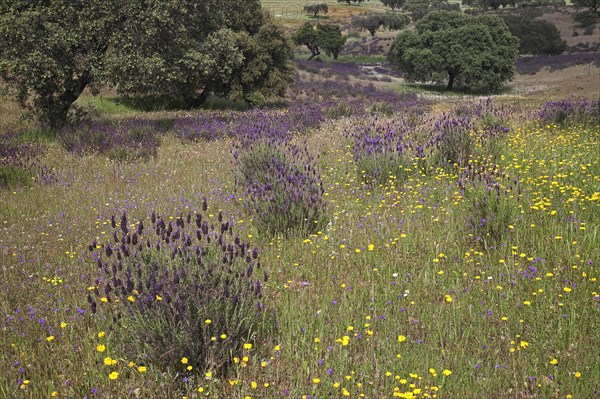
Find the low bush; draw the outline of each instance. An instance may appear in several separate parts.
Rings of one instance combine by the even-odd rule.
[[[586,11],[575,14],[574,20],[579,26],[584,28],[593,27],[600,21],[600,15],[597,13],[589,11]]]
[[[538,119],[541,126],[553,124],[562,125],[585,125],[596,126],[600,125],[600,102],[598,99],[590,100],[583,98],[568,98],[563,100],[546,102],[541,108],[538,113]]]
[[[101,323],[109,323],[115,332],[112,336],[121,352],[131,360],[142,360],[160,369],[177,366],[183,357],[188,358],[191,366],[198,371],[224,372],[232,361],[231,356],[265,327],[268,314],[262,299],[262,286],[268,277],[266,273],[261,274],[259,252],[233,234],[231,222],[223,220],[222,212],[218,216],[218,221],[210,220],[197,212],[179,215],[173,221],[153,213],[150,226],[146,227],[142,221],[131,223],[124,212],[120,220],[111,219],[113,242],[93,242],[89,246],[101,275],[87,296],[91,309]]]
[[[315,162],[304,146],[300,147],[277,137],[255,138],[244,145],[238,144],[234,154],[236,166],[236,185],[246,198],[244,205],[246,210],[251,216],[260,234],[271,236],[280,234],[287,235],[299,234],[303,235],[315,232],[327,223],[326,207],[323,197],[324,191],[320,175]]]
[[[86,123],[64,129],[57,136],[60,143],[67,151],[80,154],[100,153],[115,161],[124,161],[128,162],[138,160],[146,161],[156,155],[160,144],[160,125],[147,120],[139,119],[131,119],[117,123]]]
[[[29,187],[36,183],[48,184],[57,181],[56,173],[48,166],[42,163],[39,156],[40,148],[34,144],[23,143],[9,135],[4,135],[0,141],[0,189],[14,189],[20,187]]]
[[[475,144],[471,134],[473,130],[473,123],[469,116],[453,118],[447,117],[438,121],[434,124],[434,128],[438,133],[436,139],[436,148],[435,163],[440,166],[454,168],[455,165],[461,167],[466,166],[471,158]]]
[[[412,165],[412,156],[404,137],[405,130],[401,127],[389,125],[370,124],[363,127],[356,128],[346,133],[354,151],[354,159],[359,179],[368,186],[387,185],[402,185],[406,180]],[[399,123],[403,126],[404,119]]]
[[[512,227],[520,219],[519,194],[518,183],[504,186],[499,182],[506,181],[502,177],[496,164],[488,164],[476,170],[472,169],[462,174],[461,185],[463,189],[463,193],[467,206],[466,218],[467,236],[468,240],[486,249],[500,245],[506,238]]]

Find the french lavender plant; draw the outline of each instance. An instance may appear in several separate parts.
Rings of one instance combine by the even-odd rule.
[[[58,135],[59,141],[67,151],[80,154],[87,154],[97,152],[104,155],[113,160],[129,162],[139,160],[146,161],[152,157],[156,156],[160,142],[160,127],[158,123],[140,118],[135,118],[114,123],[102,122],[85,123],[64,129]]]
[[[496,107],[489,98],[472,104],[462,104],[454,109],[453,113],[445,114],[434,123],[432,128],[438,150],[437,155],[437,163],[442,166],[449,167],[459,166],[463,168],[467,166],[471,160],[477,156],[489,157],[497,156],[498,150],[497,142],[504,137],[509,130],[508,121],[509,110],[505,106]]]
[[[14,189],[18,187],[30,187],[33,183],[44,184],[51,184],[58,180],[56,173],[48,166],[43,164],[40,158],[40,153],[41,149],[39,145],[23,143],[19,142],[14,135],[6,134],[0,138],[0,189]]]
[[[521,217],[521,188],[518,180],[512,179],[508,174],[504,173],[498,165],[491,162],[483,162],[475,166],[471,164],[459,173],[458,185],[463,195],[467,207],[466,214],[466,233],[467,240],[486,249],[497,246],[504,240],[508,239],[511,228]]]
[[[359,178],[368,186],[392,184],[394,185],[403,183],[408,176],[412,163],[412,147],[406,136],[407,129],[403,125],[381,124],[376,120],[365,126],[357,126],[345,133],[351,142],[354,153],[354,158]]]
[[[152,212],[149,225],[143,221],[131,223],[124,212],[120,218],[111,217],[112,242],[92,242],[88,248],[101,275],[87,297],[92,312],[100,321],[112,323],[115,338],[124,354],[132,360],[141,358],[161,369],[176,365],[182,357],[187,357],[191,365],[198,371],[225,372],[231,361],[231,356],[256,335],[264,331],[273,318],[263,301],[263,285],[268,279],[267,273],[262,271],[258,250],[234,235],[231,221],[225,220],[223,214],[219,213],[216,221],[207,219],[201,212],[192,212],[168,219]],[[207,210],[206,198],[202,209]]]
[[[473,127],[473,121],[471,117],[467,116],[462,116],[454,117],[449,115],[445,115],[433,124],[433,135],[437,144],[437,164],[444,167],[464,167],[468,164],[474,150],[474,141],[472,137]]]
[[[546,102],[542,107],[538,113],[538,120],[541,125],[548,125],[552,124],[563,125],[581,125],[600,126],[600,99],[589,100],[584,98],[574,98]]]
[[[271,125],[259,122],[248,127],[244,134],[237,136],[234,142],[233,154],[235,162],[236,185],[245,198],[244,207],[251,216],[260,234],[271,236],[280,234],[287,235],[312,233],[323,227],[327,222],[326,205],[323,198],[324,192],[322,181],[314,159],[305,146],[300,146],[292,143],[292,138],[287,129],[277,125]]]

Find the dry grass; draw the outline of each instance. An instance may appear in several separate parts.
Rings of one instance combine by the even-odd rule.
[[[563,8],[564,9],[543,15],[540,19],[548,21],[554,24],[560,32],[561,36],[567,43],[568,47],[573,47],[579,44],[584,44],[593,45],[600,42],[600,28],[596,27],[592,35],[584,35],[584,28],[579,27],[575,24],[573,19],[575,12],[573,9]],[[575,32],[578,36],[573,36]]]
[[[591,97],[600,95],[600,68],[591,64],[589,65],[578,65],[563,70],[551,71],[544,69],[534,75],[517,75],[511,85],[516,93],[529,97],[541,98],[559,98],[572,95],[577,96],[582,96]]]
[[[25,124],[25,122],[21,120],[20,115],[20,111],[17,103],[8,97],[0,96],[0,134],[17,130],[25,128],[32,128],[34,124]]]

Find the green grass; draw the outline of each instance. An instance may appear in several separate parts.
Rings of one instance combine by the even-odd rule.
[[[171,99],[154,97],[130,98],[115,96],[83,96],[77,102],[77,104],[87,109],[91,110],[92,114],[99,114],[108,116],[117,115],[131,115],[142,112],[149,112],[168,111],[184,109],[184,102]],[[214,96],[210,96],[200,108],[213,110],[218,109],[231,109],[242,110],[247,109],[247,104],[239,101],[234,101]]]
[[[101,114],[108,115],[122,115],[131,114],[139,111],[139,109],[115,96],[82,96],[77,102],[77,104],[87,109],[90,109]]]

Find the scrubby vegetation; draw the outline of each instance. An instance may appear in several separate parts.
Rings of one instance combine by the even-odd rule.
[[[80,103],[90,111],[70,127],[46,131],[10,122],[0,136],[0,398],[362,398],[592,398],[600,396],[600,287],[598,227],[600,223],[600,106],[597,93],[586,87],[587,96],[549,97],[556,76],[597,83],[593,59],[565,54],[530,58],[515,68],[531,74],[505,86],[499,95],[450,92],[429,83],[410,84],[387,64],[296,60],[294,82],[285,97],[262,108],[218,99],[221,109],[153,109],[161,97],[123,98],[113,91],[101,100]],[[549,62],[555,64],[540,75],[534,73]],[[366,8],[367,2],[342,9]]]

